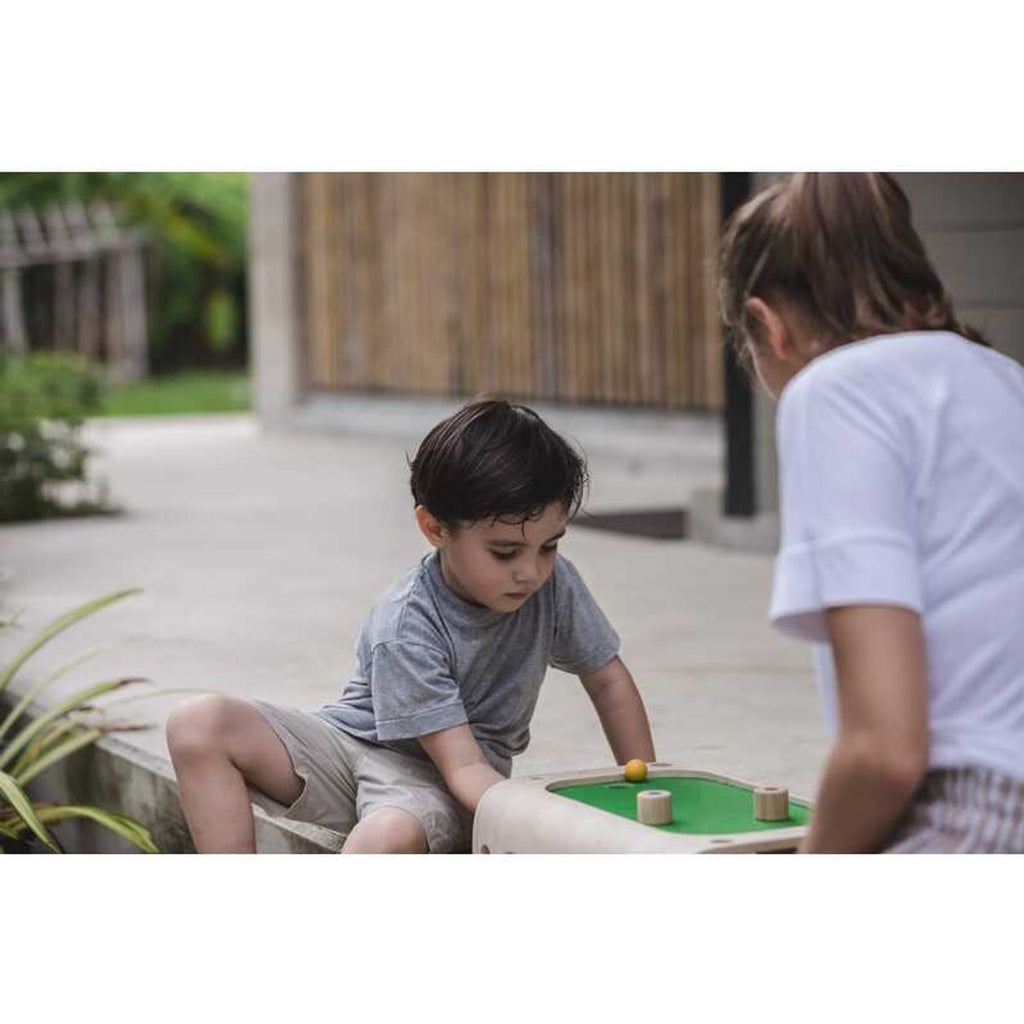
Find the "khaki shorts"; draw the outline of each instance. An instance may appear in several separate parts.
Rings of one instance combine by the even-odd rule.
[[[294,803],[286,807],[250,786],[250,799],[270,815],[320,825],[347,836],[358,821],[384,806],[402,809],[413,815],[422,824],[431,853],[468,852],[473,818],[451,795],[433,764],[351,736],[311,712],[251,699],[249,703],[263,716],[287,750],[296,774],[305,782],[302,792]]]

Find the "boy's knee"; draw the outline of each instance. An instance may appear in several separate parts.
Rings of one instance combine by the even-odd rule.
[[[414,815],[401,809],[387,807],[375,812],[363,820],[346,843],[343,852],[348,853],[427,853],[429,848],[426,835],[421,823]]]
[[[209,753],[221,747],[226,739],[232,716],[232,699],[220,694],[206,694],[183,701],[173,709],[167,719],[166,732],[168,747],[173,757],[178,759],[204,753]]]

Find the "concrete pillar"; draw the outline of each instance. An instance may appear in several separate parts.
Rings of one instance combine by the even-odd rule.
[[[264,425],[273,425],[285,419],[299,399],[301,384],[300,346],[296,270],[298,244],[295,202],[296,175],[289,173],[256,173],[249,176],[248,282],[253,391],[256,410]]]
[[[778,507],[778,468],[775,441],[775,426],[776,404],[759,386],[755,393],[755,431],[756,457],[755,461],[756,487],[759,511],[775,511]]]
[[[731,516],[723,514],[723,490],[696,491],[691,497],[689,513],[689,533],[693,540],[732,548],[768,552],[776,551],[778,540],[778,492],[774,421],[776,404],[758,387],[754,388],[754,476],[755,514],[751,516]],[[751,194],[755,194],[783,175],[775,173],[759,172],[752,175]],[[724,466],[723,475],[728,475],[728,467]]]
[[[775,426],[776,403],[760,387],[756,387],[755,433],[756,455],[755,466],[759,513],[768,514],[775,519],[768,533],[771,538],[771,548],[775,548],[777,539],[778,484]],[[754,192],[759,192],[785,175],[780,174],[760,172],[755,175]]]

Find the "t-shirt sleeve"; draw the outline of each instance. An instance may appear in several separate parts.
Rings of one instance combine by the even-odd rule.
[[[393,640],[377,644],[372,653],[371,692],[377,737],[382,740],[412,738],[467,723],[467,717],[458,684],[452,674],[448,656],[442,651],[429,645],[401,640]]]
[[[824,609],[849,605],[876,604],[901,606],[920,612],[923,605],[916,536],[913,468],[910,464],[908,424],[878,390],[832,376],[797,378],[783,394],[778,415],[781,535],[769,617],[778,630],[800,639],[818,642],[827,641]]]
[[[559,555],[555,571],[555,621],[554,640],[549,661],[550,665],[563,671],[581,676],[593,673],[608,664],[619,652],[620,640],[572,563]]]

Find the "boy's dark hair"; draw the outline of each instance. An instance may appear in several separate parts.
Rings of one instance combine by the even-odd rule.
[[[415,503],[424,506],[439,520],[448,525],[498,518],[525,521],[541,513],[550,503],[561,502],[570,517],[578,511],[588,481],[584,459],[530,408],[502,400],[484,399],[468,404],[429,431],[411,462],[411,488]]]

